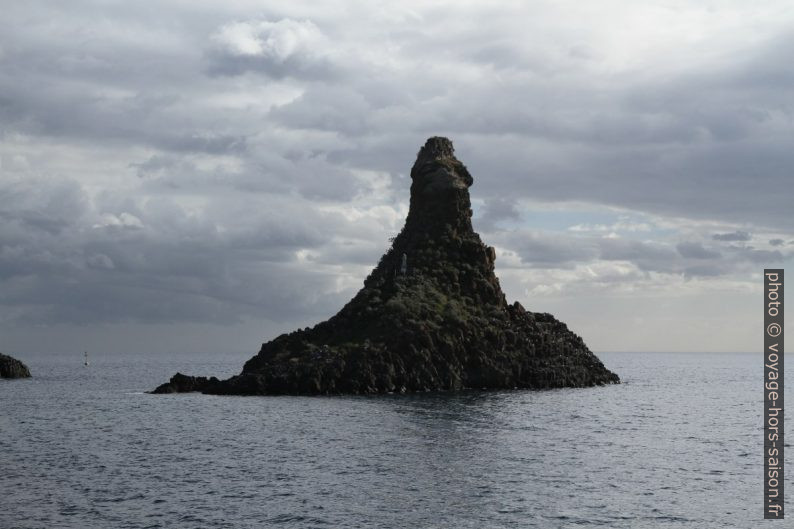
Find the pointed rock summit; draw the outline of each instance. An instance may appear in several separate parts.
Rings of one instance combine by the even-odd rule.
[[[474,181],[467,169],[455,156],[452,143],[447,138],[433,137],[421,148],[411,171],[410,209],[403,229],[366,279],[363,288],[335,316],[310,328],[282,335],[263,345],[258,354],[246,362],[240,375],[224,380],[178,374],[153,392],[160,393],[195,391],[216,394],[357,394],[433,390],[578,387],[620,382],[618,376],[607,369],[576,334],[549,314],[528,312],[517,302],[508,305],[494,271],[495,249],[484,244],[472,227],[469,190]]]

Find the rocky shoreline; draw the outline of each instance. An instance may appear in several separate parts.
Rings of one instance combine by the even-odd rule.
[[[197,391],[213,394],[256,395],[295,394],[365,394],[435,390],[582,387],[620,382],[618,376],[607,369],[578,336],[550,314],[526,311],[518,302],[508,304],[494,272],[495,249],[484,244],[472,226],[469,190],[474,180],[466,168],[455,156],[452,144],[447,138],[431,137],[420,150],[412,171],[410,207],[405,226],[365,281],[362,289],[335,316],[317,325],[280,336],[263,345],[259,353],[245,363],[241,374],[224,380],[178,374],[154,390],[154,394]]]

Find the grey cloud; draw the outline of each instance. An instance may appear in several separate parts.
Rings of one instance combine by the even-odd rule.
[[[720,252],[705,248],[701,242],[682,242],[677,244],[676,248],[681,256],[686,258],[703,259],[715,259],[721,257]]]
[[[767,242],[772,246],[781,246],[785,244],[785,240],[778,238],[773,238],[775,239],[771,239]]]
[[[688,278],[697,277],[717,277],[727,272],[722,266],[706,265],[693,265],[691,266],[686,266],[682,271],[683,275]]]
[[[755,263],[769,263],[783,261],[786,257],[778,250],[760,250],[752,248],[739,248],[737,253],[745,259],[747,259]]]
[[[175,40],[163,58],[153,53],[158,47],[112,46],[107,56],[81,58],[63,36],[64,54],[83,66],[70,71],[37,68],[30,82],[19,82],[32,72],[27,64],[50,64],[49,51],[33,37],[14,32],[14,38],[30,44],[25,52],[38,61],[10,58],[16,67],[2,85],[12,130],[110,141],[132,141],[165,150],[236,154],[247,159],[251,136],[275,123],[295,134],[318,131],[345,136],[346,141],[323,150],[328,163],[396,173],[407,171],[406,156],[424,136],[437,133],[451,134],[486,189],[481,196],[508,195],[544,200],[578,200],[696,218],[713,218],[769,226],[794,190],[785,170],[794,160],[776,127],[785,127],[782,113],[780,59],[789,40],[785,35],[749,49],[739,61],[660,78],[625,75],[610,77],[580,67],[582,53],[570,53],[571,48],[590,49],[586,42],[566,42],[559,54],[546,47],[521,46],[502,28],[470,24],[446,31],[434,17],[424,17],[386,31],[381,42],[393,42],[400,69],[368,62],[350,41],[343,53],[335,41],[344,41],[344,25],[324,11],[321,22],[290,18],[272,11],[255,20],[235,10],[203,7],[188,16],[196,31],[173,35],[154,25],[157,36]],[[270,103],[222,112],[201,107],[204,100],[241,82],[255,88],[257,82],[240,75],[233,80],[204,77],[205,60],[229,73],[260,70],[279,79],[294,78],[303,96],[268,113]],[[456,77],[460,64],[488,75],[488,65],[502,67],[500,83],[460,82]],[[253,41],[212,40],[233,24],[242,24]],[[120,67],[93,78],[84,71],[119,59],[134,73],[123,77]],[[348,74],[334,78],[326,68],[327,60]],[[146,28],[148,20],[140,13],[129,22]],[[131,96],[109,97],[112,87],[131,92]],[[49,80],[47,90],[36,93],[39,79]],[[431,59],[414,51],[439,50]],[[77,90],[67,82],[76,78],[85,81]],[[510,17],[499,17],[499,23],[509,27]]]
[[[173,136],[164,136],[158,139],[155,143],[160,148],[168,150],[194,152],[200,152],[212,154],[222,154],[239,153],[245,151],[247,138],[243,136],[219,135],[210,133],[205,135]]]
[[[566,237],[557,237],[552,234],[537,232],[519,232],[510,234],[501,238],[504,245],[513,250],[520,256],[523,262],[535,267],[560,266],[564,267],[573,265],[578,262],[586,262],[599,258],[599,250],[595,241],[589,239]]]
[[[129,167],[136,169],[137,175],[141,178],[159,173],[163,171],[172,169],[180,164],[179,160],[170,156],[154,155],[141,162],[130,162]],[[195,169],[195,166],[191,165],[191,169]]]
[[[351,292],[335,290],[338,273],[316,271],[296,261],[296,252],[306,248],[322,253],[325,246],[336,248],[335,237],[368,237],[373,234],[350,223],[338,214],[319,212],[282,203],[263,209],[259,200],[235,196],[219,200],[199,216],[186,211],[170,198],[148,199],[141,208],[122,200],[98,205],[87,200],[63,201],[62,196],[84,197],[85,193],[75,182],[66,182],[63,187],[38,187],[34,182],[8,190],[8,185],[0,185],[0,196],[8,197],[13,191],[17,207],[3,209],[4,222],[0,228],[0,303],[10,310],[14,306],[18,324],[113,322],[234,322],[247,315],[278,321],[305,318],[309,314],[327,315]],[[27,225],[32,211],[45,211],[50,206],[60,229],[31,231]]]
[[[290,151],[283,154],[258,146],[255,151],[244,157],[237,157],[230,165],[221,159],[210,166],[205,161],[201,166],[191,154],[179,153],[152,156],[146,159],[130,163],[129,167],[135,169],[137,176],[143,179],[143,190],[154,193],[177,192],[207,193],[228,195],[235,192],[262,194],[297,194],[310,199],[318,200],[347,201],[366,189],[367,184],[359,179],[348,169],[329,162],[323,153]]]
[[[337,78],[340,68],[329,58],[328,51],[332,43],[312,21],[283,18],[273,21],[264,19],[234,22],[220,26],[212,36],[213,44],[207,52],[208,70],[209,75],[231,76],[240,75],[247,72],[254,72],[278,79],[291,77],[307,80],[320,80]]]
[[[600,250],[600,259],[611,261],[615,260],[632,262],[641,270],[668,273],[679,273],[681,264],[674,251],[665,244],[627,239],[617,239],[605,238],[596,240]]]
[[[521,256],[523,262],[530,266],[542,268],[552,267],[570,267],[578,263],[594,262],[599,260],[610,261],[626,261],[634,263],[642,271],[655,271],[667,273],[680,273],[683,262],[678,253],[665,244],[626,239],[573,235],[569,233],[545,232],[514,232],[502,237],[495,238],[504,246],[515,251]]]
[[[737,231],[729,233],[717,233],[712,236],[713,239],[719,241],[747,241],[751,240],[751,234],[747,232],[741,231]]]
[[[290,58],[282,62],[276,62],[258,57],[236,56],[217,51],[212,51],[207,54],[207,73],[212,76],[236,76],[251,72],[255,72],[276,79],[294,78],[315,81],[333,80],[341,76],[339,69],[327,59],[320,59],[308,61],[300,58]]]
[[[487,231],[495,229],[498,223],[504,221],[511,220],[515,221],[520,219],[520,214],[518,210],[518,203],[514,198],[508,197],[490,197],[485,199],[482,213],[474,219],[476,225]]]
[[[341,263],[348,265],[358,265],[367,273],[374,267],[378,260],[388,249],[388,242],[384,240],[381,244],[366,240],[358,240],[354,241],[341,241],[333,245],[324,246],[317,255],[309,256],[309,260],[316,263],[333,265]]]
[[[621,238],[614,238],[575,234],[568,232],[535,232],[515,231],[511,232],[495,232],[494,239],[500,246],[519,255],[523,263],[534,268],[571,268],[578,264],[592,264],[601,261],[624,261],[632,263],[639,271],[678,275],[686,277],[714,277],[745,272],[756,269],[758,263],[772,263],[784,260],[788,257],[779,251],[759,250],[749,247],[728,247],[729,256],[708,248],[698,241],[683,241],[676,244]],[[624,277],[623,281],[635,281],[636,277]]]
[[[789,222],[778,214],[794,191],[785,168],[794,164],[789,146],[775,137],[780,122],[766,116],[780,116],[780,105],[766,100],[766,94],[739,91],[742,67],[730,66],[726,69],[689,75],[651,86],[628,82],[624,86],[606,84],[595,90],[573,83],[560,85],[542,78],[531,87],[519,81],[502,83],[497,97],[488,84],[473,84],[427,103],[420,114],[407,109],[416,129],[450,130],[460,149],[470,153],[466,159],[479,179],[498,174],[500,178],[489,180],[490,192],[512,193],[541,200],[581,200],[696,218],[715,218],[768,225]],[[723,82],[729,91],[721,92],[713,84]],[[725,108],[739,107],[726,115]]]
[[[410,167],[419,145],[431,134],[449,135],[475,178],[472,197],[485,203],[476,226],[495,230],[493,242],[520,255],[527,268],[569,267],[599,261],[628,261],[640,270],[693,277],[739,273],[790,258],[779,238],[770,240],[771,251],[720,243],[721,258],[709,242],[745,242],[768,226],[787,241],[794,232],[794,217],[786,215],[794,190],[789,168],[794,165],[788,95],[790,34],[750,42],[740,55],[696,63],[697,69],[642,62],[636,69],[603,67],[609,53],[583,35],[556,34],[546,26],[556,16],[537,8],[494,9],[486,4],[448,8],[419,6],[415,17],[383,24],[379,7],[360,6],[356,25],[332,7],[265,6],[252,13],[247,5],[160,3],[155,11],[137,5],[78,2],[20,3],[7,6],[0,24],[0,147],[4,159],[0,181],[0,303],[27,322],[156,321],[225,321],[240,315],[280,318],[328,311],[347,296],[334,290],[335,271],[350,265],[350,283],[378,256],[392,227],[327,212],[358,199],[375,208],[406,204]],[[584,203],[596,209],[615,207],[652,215],[730,223],[749,230],[703,236],[648,233],[653,240],[607,239],[553,232],[512,233],[494,228],[518,218],[515,203],[523,201]],[[13,164],[16,142],[30,154],[31,169]],[[357,175],[368,171],[389,176],[390,182],[373,184]]]
[[[273,108],[269,115],[279,123],[295,129],[310,129],[328,131],[336,131],[355,136],[365,133],[370,127],[368,117],[371,107],[365,98],[354,90],[332,86],[321,85],[311,88],[297,99],[285,105]]]
[[[234,185],[242,189],[251,190],[266,190],[272,192],[286,192],[293,190],[310,199],[347,201],[351,199],[361,190],[362,184],[347,168],[328,163],[324,156],[304,158],[292,161],[279,160],[274,164],[272,158],[266,160],[260,159],[249,169],[247,177],[235,179]]]
[[[657,243],[652,243],[634,240],[604,238],[596,239],[601,249],[601,258],[608,260],[631,260],[635,261],[656,260],[666,260],[670,259],[672,255],[672,251],[664,245]]]
[[[167,151],[184,152],[197,152],[213,154],[241,153],[245,151],[247,138],[240,134],[223,134],[191,123],[193,117],[174,110],[175,99],[150,99],[137,96],[120,98],[101,95],[105,87],[99,86],[80,91],[69,88],[49,89],[35,85],[31,88],[23,87],[7,75],[0,74],[0,87],[7,95],[0,103],[0,132],[15,132],[47,137],[63,138],[69,141],[82,140],[100,141],[103,145],[121,142],[149,146]]]
[[[29,178],[22,180],[6,180],[5,184],[0,186],[0,218],[4,219],[3,230],[7,237],[16,232],[23,238],[28,228],[46,232],[51,235],[57,235],[68,224],[77,221],[88,209],[88,196],[76,181],[41,178]],[[18,233],[16,227],[23,231]]]

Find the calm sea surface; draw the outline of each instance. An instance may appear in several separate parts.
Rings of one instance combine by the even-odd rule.
[[[625,381],[619,386],[569,390],[442,393],[371,397],[215,397],[196,394],[156,396],[145,393],[177,372],[226,376],[237,373],[248,355],[93,357],[90,368],[83,367],[81,355],[19,355],[35,375],[31,380],[0,381],[0,528],[246,528],[273,527],[516,528],[771,527],[762,518],[762,361],[759,354],[612,354],[598,356]]]

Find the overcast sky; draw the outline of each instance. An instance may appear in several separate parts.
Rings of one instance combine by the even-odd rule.
[[[428,136],[447,135],[473,176],[474,227],[497,252],[497,271],[508,299],[561,318],[596,351],[756,351],[762,347],[762,269],[786,267],[794,262],[794,62],[794,10],[789,2],[583,1],[513,2],[329,2],[191,1],[125,2],[74,1],[5,2],[0,23],[0,350],[7,352],[256,352],[261,342],[333,315],[356,291],[402,225],[407,210],[410,166]]]

